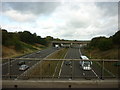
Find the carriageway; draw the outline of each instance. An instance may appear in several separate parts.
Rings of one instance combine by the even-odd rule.
[[[119,86],[119,72],[120,68],[117,64],[119,63],[119,60],[100,59],[89,59],[93,62],[92,69],[93,70],[88,71],[84,71],[79,64],[79,61],[82,59],[50,59],[32,58],[9,58],[11,59],[6,59],[5,58],[6,62],[2,64],[7,66],[3,66],[2,80],[2,84],[3,88],[13,88],[17,87],[26,88],[34,88],[32,87],[41,88],[62,88],[60,87],[67,88],[95,88],[105,88],[103,87],[112,88],[118,88]],[[17,62],[22,61],[20,60],[27,62],[25,63],[31,65],[31,67],[25,71],[23,71],[15,70],[20,67],[18,67]],[[70,65],[66,65],[65,62],[67,61],[71,61],[71,63]],[[110,64],[111,66],[111,67],[109,66]],[[113,71],[112,69],[113,67]],[[4,71],[5,69],[5,73]]]

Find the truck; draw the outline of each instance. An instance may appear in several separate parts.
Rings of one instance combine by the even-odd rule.
[[[83,59],[79,62],[81,67],[82,67],[83,70],[91,70],[92,68],[91,69],[92,64],[92,60],[91,62],[87,56],[85,56],[81,55],[80,58]]]

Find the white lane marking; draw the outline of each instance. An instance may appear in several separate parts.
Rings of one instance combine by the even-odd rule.
[[[99,78],[97,79],[100,79],[98,75],[97,75],[93,69],[92,68],[92,72],[96,75],[95,76]]]
[[[48,58],[50,56],[58,51],[62,50],[60,49],[61,50],[57,50],[45,57],[44,59]]]
[[[55,71],[53,75],[53,77],[54,77],[58,67],[59,62],[59,60],[55,69]]]
[[[58,79],[60,77],[63,65],[64,61],[62,61],[61,68],[59,72],[59,74]]]
[[[34,52],[31,54],[26,55],[19,58],[26,58],[24,57],[28,56],[38,53],[36,52],[41,52],[43,50],[39,50],[41,51]],[[1,64],[4,65],[5,65],[9,63],[9,60],[8,62]],[[17,59],[10,61],[12,62],[17,61],[15,60]]]
[[[107,69],[104,67],[103,68],[103,69],[113,76],[114,78],[115,76],[115,75]],[[99,62],[95,62],[101,67],[102,67]]]
[[[29,71],[33,68],[38,64],[41,63],[42,60],[37,63],[33,65],[28,69],[25,71],[20,75],[16,78],[15,79],[16,81],[19,77],[20,79],[20,76],[23,76]]]
[[[37,63],[33,65],[28,69],[20,75],[14,80],[16,80],[21,76],[23,76],[29,71],[33,68],[40,63],[41,63],[41,61],[44,61],[42,60],[40,61]],[[43,58],[44,59],[46,58],[52,54],[56,52],[56,51],[52,53],[47,56],[47,57]]]
[[[82,74],[85,76],[85,73]]]
[[[60,69],[58,78],[60,78],[61,73],[64,62],[65,61],[62,61],[61,68]],[[68,50],[64,57],[65,58],[68,52]]]

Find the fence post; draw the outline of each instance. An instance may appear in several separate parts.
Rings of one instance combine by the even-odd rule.
[[[70,65],[71,71],[71,81],[73,79],[73,75],[74,71],[73,68],[74,65],[74,61],[72,59],[71,63],[73,64]]]
[[[104,69],[104,60],[102,60],[101,63],[102,64],[101,71],[101,78],[103,81]]]
[[[9,67],[8,65],[9,71],[9,77],[11,80],[11,59],[9,59]]]
[[[51,71],[50,73],[51,69],[50,71],[51,67],[50,69],[50,63],[49,66],[49,79],[50,77]]]

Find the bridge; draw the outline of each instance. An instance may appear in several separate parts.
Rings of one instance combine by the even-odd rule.
[[[63,45],[69,45],[77,44],[81,45],[79,44],[84,45],[86,45],[90,43],[90,41],[53,41],[51,42],[52,46],[55,46],[57,44],[61,47]]]

